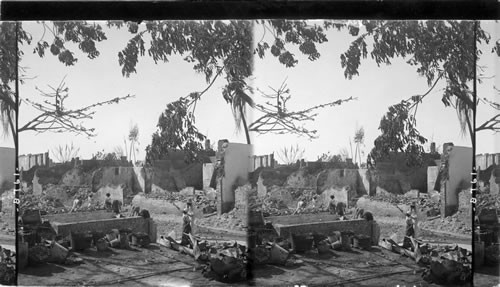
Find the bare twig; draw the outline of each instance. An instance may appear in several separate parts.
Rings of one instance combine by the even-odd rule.
[[[249,125],[249,130],[261,134],[265,134],[269,133],[280,134],[290,133],[296,135],[309,137],[311,139],[317,138],[316,137],[317,130],[309,130],[304,127],[303,123],[310,121],[314,121],[317,115],[318,115],[316,111],[323,108],[336,106],[355,99],[356,98],[351,97],[334,101],[327,103],[318,105],[298,111],[289,111],[286,106],[287,102],[292,98],[289,94],[289,90],[286,85],[285,80],[278,89],[269,88],[274,91],[274,94],[267,94],[259,90],[263,97],[272,100],[261,104],[256,104],[254,108],[264,114]]]
[[[95,128],[87,128],[80,122],[79,124],[77,121],[88,119],[92,119],[95,112],[93,109],[101,106],[118,103],[124,100],[135,96],[129,95],[122,97],[118,97],[105,101],[96,103],[77,109],[65,109],[64,102],[69,96],[67,88],[63,80],[57,88],[49,87],[53,92],[44,92],[38,89],[43,97],[48,99],[42,101],[42,103],[26,99],[24,101],[40,112],[40,113],[17,130],[20,132],[29,130],[41,133],[49,131],[59,133],[66,132],[70,132],[78,134],[83,134],[90,137],[95,136],[94,132]]]

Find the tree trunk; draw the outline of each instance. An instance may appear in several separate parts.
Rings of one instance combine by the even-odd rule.
[[[477,101],[477,30],[478,22],[474,20],[474,50],[473,48],[474,56],[474,71],[473,69],[474,74],[473,87],[473,101],[474,105],[472,107],[472,127],[470,121],[471,120],[468,120],[468,124],[469,130],[471,136],[471,140],[472,144],[473,154],[475,154],[475,149],[476,143],[475,139],[476,119],[476,110],[477,106],[475,104]],[[475,157],[473,157],[473,162],[475,165]]]
[[[240,113],[244,128],[247,142],[247,144],[251,144],[251,142],[249,134],[248,128],[245,117],[245,114],[242,106],[240,106],[239,111],[240,109]]]
[[[129,160],[130,161],[132,161],[132,152],[134,144],[132,140],[130,144]]]
[[[356,142],[355,151],[354,158],[354,162],[356,165],[358,158],[358,145]]]

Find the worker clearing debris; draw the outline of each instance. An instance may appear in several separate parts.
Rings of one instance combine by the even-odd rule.
[[[76,212],[82,205],[83,201],[81,197],[76,197],[73,202],[72,208],[70,209],[69,213]]]
[[[112,209],[112,201],[110,195],[110,193],[106,193],[106,198],[104,204],[105,208],[109,213]]]
[[[121,212],[122,202],[118,200],[113,200],[112,204],[112,208],[113,212],[114,213],[116,218],[120,218],[121,216]]]
[[[328,209],[330,214],[336,214],[336,211],[337,203],[335,199],[335,197],[336,196],[332,195],[330,196],[330,200]]]
[[[191,241],[189,236],[190,236],[192,230],[191,225],[191,217],[188,213],[188,209],[184,209],[183,211],[182,220],[183,223],[182,228],[182,234],[181,245],[186,246],[188,245],[191,246]]]
[[[336,207],[337,215],[339,216],[339,220],[345,220],[345,213],[346,205],[342,202],[338,202]]]
[[[89,208],[89,209],[93,206],[94,202],[93,201],[93,197],[92,193],[90,193],[88,194],[87,203],[87,208]]]
[[[375,221],[371,212],[365,212],[364,214],[363,212],[362,218],[363,218],[371,224],[372,233],[371,240],[372,246],[377,246],[379,245],[380,235],[380,227],[376,221]]]
[[[304,199],[305,198],[301,196],[298,201],[297,206],[295,210],[292,214],[293,215],[301,213],[304,211],[307,205]]]
[[[412,217],[410,212],[406,212],[406,225],[405,236],[402,247],[406,249],[410,248],[413,252],[413,248],[412,239],[415,238],[414,220]]]
[[[194,228],[195,224],[194,219],[194,210],[193,203],[191,199],[188,199],[187,204],[186,202],[186,207],[187,213],[190,218],[191,234],[194,234]]]
[[[413,226],[414,238],[418,238],[419,233],[418,226],[418,214],[415,202],[410,205],[410,209],[409,212],[410,216],[413,221]]]

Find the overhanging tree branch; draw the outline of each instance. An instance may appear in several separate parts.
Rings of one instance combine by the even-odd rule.
[[[294,134],[300,136],[305,136],[311,139],[317,138],[316,134],[317,130],[309,130],[305,128],[304,123],[310,121],[314,121],[318,115],[317,110],[328,107],[338,106],[344,103],[356,99],[351,97],[334,101],[327,103],[296,111],[289,111],[286,106],[287,103],[291,98],[290,92],[284,81],[278,89],[271,88],[275,94],[267,94],[261,91],[259,91],[263,97],[272,100],[273,102],[268,101],[263,104],[256,104],[255,109],[264,114],[249,125],[249,131],[256,132],[260,134],[265,134],[269,133],[278,134],[286,134],[284,133]]]
[[[121,101],[135,96],[129,95],[122,97],[117,97],[109,100],[96,103],[76,109],[66,109],[63,102],[68,98],[69,89],[66,87],[63,79],[57,88],[49,87],[52,92],[44,92],[38,89],[42,97],[47,98],[40,103],[25,98],[24,101],[36,110],[38,110],[39,114],[19,128],[17,132],[30,131],[41,133],[49,131],[58,133],[67,132],[78,134],[83,134],[89,137],[95,136],[95,129],[85,127],[82,122],[77,122],[87,119],[92,119],[95,113],[94,109],[101,106],[119,103]]]

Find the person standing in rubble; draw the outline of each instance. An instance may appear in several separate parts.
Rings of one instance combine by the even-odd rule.
[[[194,225],[195,227],[194,218],[194,211],[192,199],[188,199],[188,200],[186,204],[187,215],[191,218],[190,219],[191,232],[194,233]]]
[[[408,249],[408,248],[412,248],[413,244],[412,243],[412,237],[413,239],[415,234],[414,229],[414,221],[412,217],[410,212],[407,212],[406,215],[406,225],[405,236],[402,247]]]
[[[298,201],[296,210],[291,214],[294,215],[294,214],[302,212],[305,209],[306,205],[305,201],[302,196],[300,199],[299,197],[299,201]]]
[[[105,203],[104,201],[105,208],[107,211],[111,211],[112,209],[112,201],[110,197],[110,193],[107,193],[106,196]]]
[[[414,234],[413,237],[416,238],[417,238],[418,234],[418,214],[415,202],[410,205],[410,210],[409,212],[410,216],[413,221],[413,230]]]
[[[80,197],[76,197],[73,202],[73,204],[71,210],[70,209],[69,213],[77,211],[77,210],[82,204],[82,199]]]
[[[187,208],[183,210],[182,220],[183,222],[182,232],[182,236],[181,245],[185,245],[183,246],[190,245],[189,233],[190,235],[192,231],[191,224],[191,218],[188,214],[188,210]]]
[[[312,197],[311,204],[312,209],[315,209],[316,207],[317,199],[317,195],[315,195]]]
[[[121,201],[117,200],[113,200],[112,205],[112,209],[116,216],[119,217],[121,212],[121,208],[122,204]]]
[[[372,246],[378,246],[380,238],[380,227],[376,221],[375,221],[373,216],[372,213],[367,211],[368,212],[364,212],[362,216],[366,221],[368,221],[371,226],[372,231],[371,234],[372,234],[371,241]]]
[[[87,208],[90,209],[92,207],[93,203],[93,197],[92,193],[89,193],[88,196],[87,200],[88,202]]]
[[[330,196],[330,200],[328,209],[330,214],[336,214],[336,211],[337,203],[335,199],[335,197],[336,196],[332,195]]]
[[[342,202],[338,202],[337,205],[336,209],[337,211],[337,215],[338,215],[340,220],[344,220],[345,219],[344,215],[345,217],[345,204]]]

